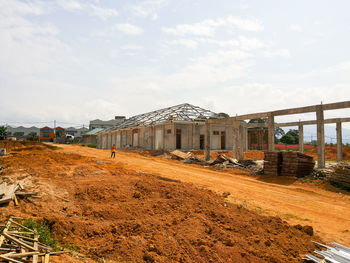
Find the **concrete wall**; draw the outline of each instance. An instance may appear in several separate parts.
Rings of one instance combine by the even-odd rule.
[[[200,135],[206,136],[206,132],[205,123],[177,123],[169,122],[169,123],[152,126],[139,127],[134,129],[128,129],[102,133],[100,134],[102,143],[98,145],[100,148],[109,149],[115,143],[117,148],[126,148],[131,146],[148,150],[172,150],[176,149],[176,131],[177,129],[181,130],[181,150],[187,151],[192,149],[199,150],[200,148]],[[221,150],[221,132],[225,132],[225,149],[228,150],[232,149],[232,126],[226,125],[212,125],[211,130],[211,149],[216,150]],[[137,128],[137,145],[134,144],[133,137]],[[218,131],[220,135],[213,135],[213,131]]]

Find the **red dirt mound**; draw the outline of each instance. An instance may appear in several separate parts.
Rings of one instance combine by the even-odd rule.
[[[12,214],[43,219],[48,223],[62,244],[67,243],[80,247],[80,251],[96,259],[102,258],[120,261],[144,262],[299,262],[302,255],[315,249],[310,240],[318,240],[307,227],[293,227],[278,218],[262,216],[248,210],[243,206],[239,207],[225,202],[224,198],[208,190],[199,189],[191,185],[148,174],[134,172],[123,168],[122,164],[98,161],[94,159],[77,155],[60,153],[48,149],[46,150],[23,150],[10,157],[0,159],[0,164],[6,168],[1,171],[1,177],[10,177],[19,172],[33,177],[36,187],[40,186],[42,198],[32,203],[21,202],[19,208],[2,208],[1,220]],[[69,200],[69,203],[54,196],[59,196]],[[62,262],[67,262],[66,256]]]

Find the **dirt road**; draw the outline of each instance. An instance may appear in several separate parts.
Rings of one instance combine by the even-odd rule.
[[[192,183],[198,186],[204,187],[220,193],[225,192],[230,192],[228,200],[234,203],[242,204],[242,206],[266,215],[276,215],[292,224],[312,225],[317,233],[327,242],[336,241],[350,246],[350,196],[322,189],[316,185],[309,183],[303,183],[289,179],[278,178],[279,182],[271,178],[263,179],[249,176],[243,171],[224,172],[214,171],[195,165],[183,164],[177,161],[154,157],[143,156],[139,154],[130,152],[121,152],[117,151],[115,162],[119,162],[129,169],[139,171],[155,174],[166,177]],[[71,153],[76,153],[85,156],[100,158],[106,161],[110,161],[109,156],[109,151],[77,146],[63,145],[61,151]]]

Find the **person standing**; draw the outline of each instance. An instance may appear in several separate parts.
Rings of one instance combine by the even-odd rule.
[[[114,143],[111,149],[111,159],[113,156],[114,160],[115,158],[116,147]]]

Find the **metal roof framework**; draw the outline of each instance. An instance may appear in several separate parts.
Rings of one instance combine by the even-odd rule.
[[[190,122],[197,121],[204,121],[210,118],[221,118],[218,114],[208,110],[186,103],[178,105],[158,110],[142,114],[131,117],[117,124],[115,127],[108,129],[109,131],[135,127],[141,126],[154,125],[164,123],[170,121],[186,121]]]

